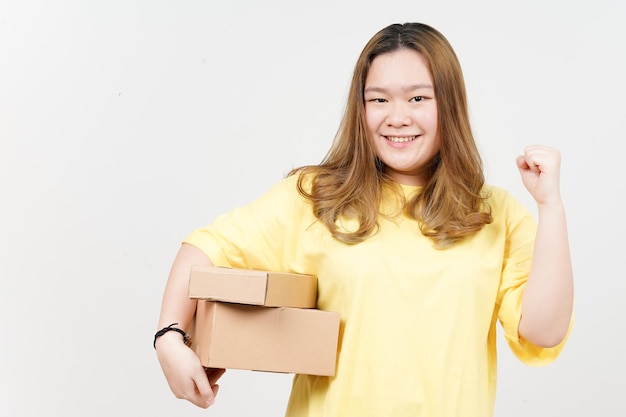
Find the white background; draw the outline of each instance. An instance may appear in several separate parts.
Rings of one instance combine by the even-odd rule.
[[[353,66],[360,50],[376,31],[393,22],[422,21],[442,30],[456,49],[466,76],[472,120],[490,184],[503,185],[534,211],[533,203],[520,182],[513,160],[526,144],[542,143],[562,149],[562,192],[567,207],[576,283],[576,326],[559,360],[545,368],[529,368],[516,361],[501,341],[496,416],[625,416],[624,309],[619,307],[626,289],[624,266],[624,167],[626,6],[620,1],[527,0],[523,2],[409,1],[141,1],[0,1],[0,416],[70,415],[75,416],[280,416],[284,411],[292,375],[230,371],[223,377],[217,404],[207,412],[172,396],[151,348],[163,287],[180,240],[191,230],[209,223],[215,216],[255,198],[297,165],[319,163],[330,145],[340,119]]]

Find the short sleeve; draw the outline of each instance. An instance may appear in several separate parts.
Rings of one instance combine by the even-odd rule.
[[[185,238],[183,242],[191,244],[202,250],[215,265],[237,268],[268,270],[283,270],[282,260],[287,256],[292,243],[293,229],[297,223],[296,217],[305,203],[296,188],[297,176],[290,176],[278,183],[263,195],[246,206],[240,207],[218,217],[208,226],[195,230]]]
[[[507,194],[501,203],[503,210],[500,214],[506,217],[506,241],[503,267],[497,303],[497,316],[503,328],[506,341],[513,354],[522,362],[531,366],[540,366],[548,364],[555,360],[562,350],[568,338],[571,325],[567,335],[559,345],[549,348],[538,347],[521,336],[518,330],[521,317],[523,292],[527,282],[531,266],[536,228],[536,222],[527,209],[511,196]]]

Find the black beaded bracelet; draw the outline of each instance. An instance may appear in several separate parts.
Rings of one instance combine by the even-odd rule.
[[[190,346],[191,342],[190,341],[191,337],[183,330],[179,328],[173,327],[171,326],[175,326],[179,324],[177,323],[173,323],[168,326],[167,326],[156,332],[155,336],[154,337],[153,346],[155,350],[156,348],[156,343],[157,339],[166,333],[170,331],[175,331],[179,333],[183,336],[183,340],[186,346]]]

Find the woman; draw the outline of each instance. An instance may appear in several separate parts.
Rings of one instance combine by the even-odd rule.
[[[331,377],[296,374],[286,416],[492,416],[496,381],[496,321],[500,321],[510,348],[521,361],[535,365],[547,364],[558,356],[567,338],[573,309],[573,282],[564,208],[559,191],[560,157],[558,150],[539,145],[528,146],[516,162],[523,182],[537,204],[539,224],[507,191],[484,184],[481,160],[471,132],[462,72],[454,52],[444,36],[432,27],[419,23],[393,24],[381,30],[368,42],[357,61],[343,120],[331,149],[320,164],[298,168],[252,204],[218,217],[211,225],[193,232],[185,240],[173,264],[164,295],[159,329],[177,322],[183,334],[193,316],[196,303],[186,297],[190,265],[213,265],[300,273],[318,276],[318,309],[340,312],[341,324],[336,375]],[[214,403],[222,370],[205,370],[178,333],[165,330],[155,337],[156,352],[174,395],[204,408]]]

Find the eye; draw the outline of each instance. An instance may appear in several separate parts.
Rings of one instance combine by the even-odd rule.
[[[426,98],[423,96],[418,96],[411,98],[410,101],[413,102],[420,102],[425,100]]]
[[[387,101],[386,99],[382,98],[372,98],[367,100],[368,102],[379,103],[383,103]]]

